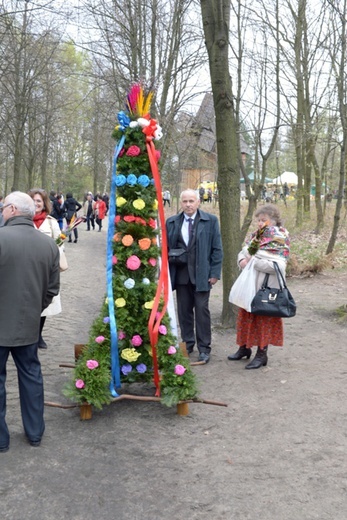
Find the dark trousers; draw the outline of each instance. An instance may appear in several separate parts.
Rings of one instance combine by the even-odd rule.
[[[6,366],[10,351],[17,369],[20,401],[22,420],[25,433],[29,440],[34,441],[40,441],[45,428],[44,419],[44,397],[43,380],[40,362],[38,356],[38,345],[36,343],[31,345],[19,347],[0,347],[0,447],[6,447],[9,443],[9,431],[5,420],[6,412],[6,390],[5,386],[6,378]]]
[[[72,240],[72,233],[73,233],[76,241],[78,238],[78,232],[77,228],[74,228],[71,234],[70,233],[68,242],[71,242]],[[67,224],[67,226],[69,226],[71,222],[71,220],[66,220]]]
[[[87,226],[87,230],[90,230],[90,224],[91,224],[93,229],[95,229],[95,226],[94,215],[87,215],[86,220]]]
[[[211,321],[209,307],[209,301],[210,291],[202,292],[196,292],[194,285],[189,282],[186,284],[176,285],[177,310],[182,339],[186,344],[188,348],[192,348],[196,341],[199,352],[210,353],[211,349]],[[195,317],[195,332],[194,329],[194,315]]]

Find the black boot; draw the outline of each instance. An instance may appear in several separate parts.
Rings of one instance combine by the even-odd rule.
[[[252,350],[251,348],[248,348],[244,345],[239,347],[238,351],[234,354],[228,356],[228,360],[240,360],[244,357],[250,358]]]
[[[268,361],[267,352],[268,347],[267,346],[262,349],[258,347],[257,352],[255,356],[251,362],[247,365],[246,364],[245,369],[257,369],[261,367],[262,366],[266,366]]]

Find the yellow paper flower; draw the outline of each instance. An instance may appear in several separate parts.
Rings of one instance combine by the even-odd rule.
[[[133,362],[136,361],[141,354],[137,352],[135,348],[129,348],[122,350],[121,355],[122,358],[129,362]]]
[[[126,304],[126,302],[124,298],[117,298],[115,301],[116,307],[119,307],[120,308],[125,306]]]
[[[147,309],[152,309],[154,304],[154,300],[150,301],[145,302],[144,307]]]
[[[109,299],[108,301],[108,297],[106,297],[105,300],[105,304],[108,305]]]
[[[144,209],[145,205],[145,201],[144,203],[143,199],[137,199],[133,201],[133,207],[134,205],[135,209],[140,210]]]
[[[125,198],[121,197],[117,197],[116,200],[116,205],[119,207],[123,206],[127,201]]]
[[[153,207],[152,205],[154,211],[158,209],[158,202],[156,198],[153,203]]]

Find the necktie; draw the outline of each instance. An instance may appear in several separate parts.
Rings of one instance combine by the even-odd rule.
[[[190,241],[192,234],[193,223],[193,219],[192,218],[188,218],[188,236]]]

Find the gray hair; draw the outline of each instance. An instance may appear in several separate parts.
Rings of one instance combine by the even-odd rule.
[[[11,193],[6,197],[6,204],[13,204],[16,208],[19,214],[23,216],[28,216],[33,218],[35,214],[35,204],[32,198],[28,194],[19,191],[15,191]]]
[[[188,188],[188,189],[183,190],[180,195],[180,200],[182,200],[182,198],[183,194],[187,193],[187,192],[193,195],[197,199],[199,199],[199,195],[198,195],[196,190]]]

